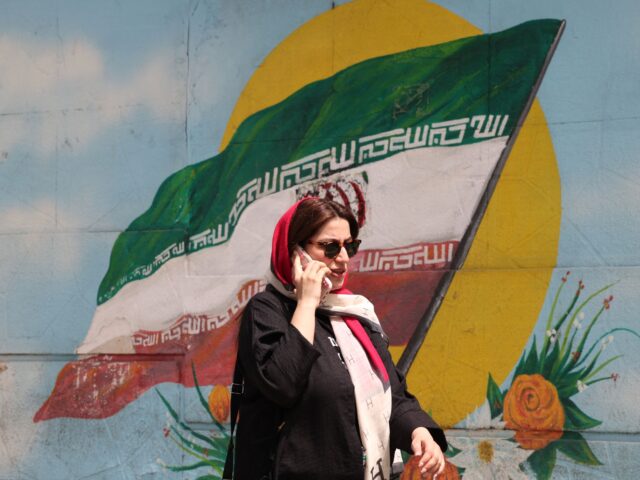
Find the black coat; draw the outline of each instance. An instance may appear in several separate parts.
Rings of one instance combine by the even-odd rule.
[[[362,449],[359,434],[353,385],[335,341],[329,318],[318,313],[313,346],[290,322],[297,303],[281,295],[270,284],[265,291],[253,297],[245,309],[240,327],[238,355],[244,377],[245,389],[241,399],[236,441],[235,479],[240,480],[260,480],[271,471],[278,480],[305,479],[362,480],[364,474]],[[404,378],[394,366],[384,338],[364,325],[389,374],[392,391],[392,411],[390,420],[391,452],[397,447],[411,453],[411,432],[419,426],[427,427],[442,450],[446,449],[446,440],[442,430],[421,408],[417,400],[407,392]]]

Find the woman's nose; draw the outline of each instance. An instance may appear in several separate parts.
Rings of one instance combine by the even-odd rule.
[[[349,257],[347,253],[346,248],[342,246],[339,253],[336,258],[336,262],[337,261],[341,263],[345,263],[345,264],[349,262]]]

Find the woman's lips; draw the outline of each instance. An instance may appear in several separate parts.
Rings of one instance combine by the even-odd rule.
[[[337,279],[342,279],[346,273],[346,270],[332,270],[330,276],[331,276]]]

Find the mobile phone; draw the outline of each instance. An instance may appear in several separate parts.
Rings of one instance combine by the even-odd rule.
[[[304,270],[312,259],[308,253],[301,247],[297,245],[294,250],[294,254],[298,255],[300,259],[302,269]],[[333,288],[333,285],[330,279],[326,276],[323,277],[322,292],[322,296],[334,289]]]

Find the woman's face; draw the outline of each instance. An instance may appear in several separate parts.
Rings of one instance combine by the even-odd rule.
[[[345,249],[341,248],[340,253],[333,259],[327,258],[324,253],[324,248],[316,243],[336,241],[342,243],[352,240],[348,220],[337,217],[330,220],[313,236],[309,240],[305,245],[305,249],[310,256],[315,260],[324,263],[332,272],[327,276],[331,280],[334,289],[338,289],[343,286],[348,268],[349,258]]]

